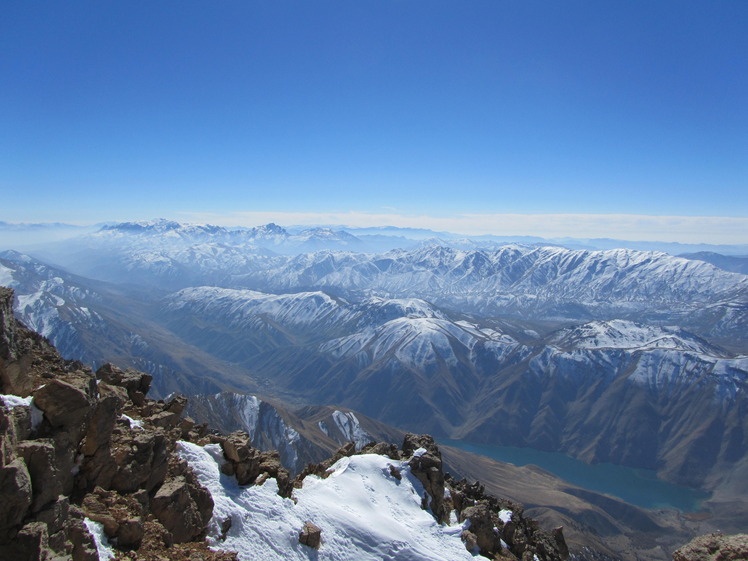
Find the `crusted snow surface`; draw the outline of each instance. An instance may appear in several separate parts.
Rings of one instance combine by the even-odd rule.
[[[105,534],[103,524],[84,517],[84,523],[94,540],[99,560],[102,561],[107,561],[115,558],[115,553],[113,548],[110,544]]]
[[[406,461],[393,461],[384,456],[370,454],[343,458],[330,468],[331,475],[325,479],[307,475],[301,489],[294,490],[294,500],[278,497],[276,480],[271,479],[258,486],[238,487],[235,479],[219,473],[222,453],[218,445],[199,446],[181,441],[178,446],[179,455],[189,463],[201,483],[210,491],[215,504],[208,535],[212,548],[237,551],[241,560],[300,560],[339,561],[357,560],[440,561],[474,560],[473,555],[466,550],[460,538],[464,525],[439,525],[431,514],[420,508],[423,487],[411,473]],[[299,533],[307,520],[321,528],[322,545],[317,551],[299,543]],[[231,518],[231,526],[224,541],[220,539],[222,522]],[[397,480],[390,472],[390,464],[399,469],[403,479]]]
[[[353,412],[343,412],[336,409],[332,414],[332,418],[346,441],[354,441],[357,450],[361,450],[364,446],[375,440],[371,435],[362,428],[357,418]]]

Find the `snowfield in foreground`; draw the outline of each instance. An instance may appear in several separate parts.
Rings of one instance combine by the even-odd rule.
[[[343,458],[330,468],[331,474],[325,479],[310,475],[304,479],[303,488],[294,490],[294,500],[279,497],[276,480],[270,479],[258,486],[239,487],[234,478],[219,473],[224,456],[219,445],[198,446],[187,442],[179,442],[179,455],[190,464],[200,481],[210,492],[215,503],[209,531],[209,541],[213,548],[238,551],[241,560],[298,560],[341,561],[350,559],[404,561],[475,559],[460,540],[464,524],[439,525],[430,513],[420,508],[423,487],[411,473],[407,463],[372,454]],[[307,520],[322,528],[322,545],[318,551],[299,543],[299,533]],[[232,522],[225,539],[221,541],[221,526],[228,517]],[[402,479],[398,480],[390,472],[391,465],[400,470]]]

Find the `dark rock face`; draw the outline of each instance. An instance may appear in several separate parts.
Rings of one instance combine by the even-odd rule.
[[[405,437],[402,449],[405,457],[412,456],[409,463],[411,471],[423,485],[428,497],[425,504],[433,513],[439,523],[448,523],[449,514],[444,502],[444,476],[441,455],[432,437],[428,435],[417,435],[409,433]]]
[[[729,536],[718,534],[711,534],[695,538],[690,542],[673,553],[673,561],[745,561],[748,557],[748,535],[744,534]]]
[[[182,466],[183,474],[171,477],[165,481],[151,501],[151,510],[165,527],[172,535],[174,542],[179,543],[190,541],[203,534],[212,514],[213,508],[213,501],[208,491],[199,485],[191,472],[185,470],[186,466]]]
[[[193,553],[206,561],[229,561],[236,554],[212,552],[202,539],[214,506],[208,491],[199,485],[189,467],[174,454],[177,439],[199,440],[206,434],[179,417],[185,402],[181,397],[166,404],[145,399],[151,376],[131,370],[123,371],[112,365],[103,366],[96,375],[81,363],[64,361],[46,341],[13,320],[11,309],[13,292],[0,287],[0,393],[34,397],[30,406],[15,398],[0,404],[0,559],[98,561],[95,543],[84,522],[85,518],[101,523],[110,542],[122,550],[141,550],[179,561],[193,558]],[[32,424],[35,408],[41,411],[41,419]],[[139,420],[140,426],[134,426],[122,413]]]

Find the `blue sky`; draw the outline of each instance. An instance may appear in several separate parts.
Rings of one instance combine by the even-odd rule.
[[[0,182],[3,198],[0,220],[86,222],[160,217],[250,226],[271,218],[280,223],[387,223],[486,233],[616,237],[748,244],[748,3],[744,1],[570,1],[495,0],[468,2],[418,1],[108,2],[7,2],[0,13]]]

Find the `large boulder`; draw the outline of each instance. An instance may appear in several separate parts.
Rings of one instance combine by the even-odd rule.
[[[86,417],[92,411],[93,399],[89,396],[96,391],[87,391],[70,383],[54,378],[33,392],[35,405],[44,412],[44,416],[54,429],[80,427],[83,423]]]
[[[204,532],[213,510],[213,501],[208,491],[186,475],[179,475],[166,481],[159,489],[151,501],[151,509],[158,519],[171,534],[175,543],[183,543],[198,537]]]
[[[316,525],[310,522],[305,522],[303,526],[302,530],[299,534],[299,542],[302,544],[315,549],[319,549],[321,542],[321,529]]]

